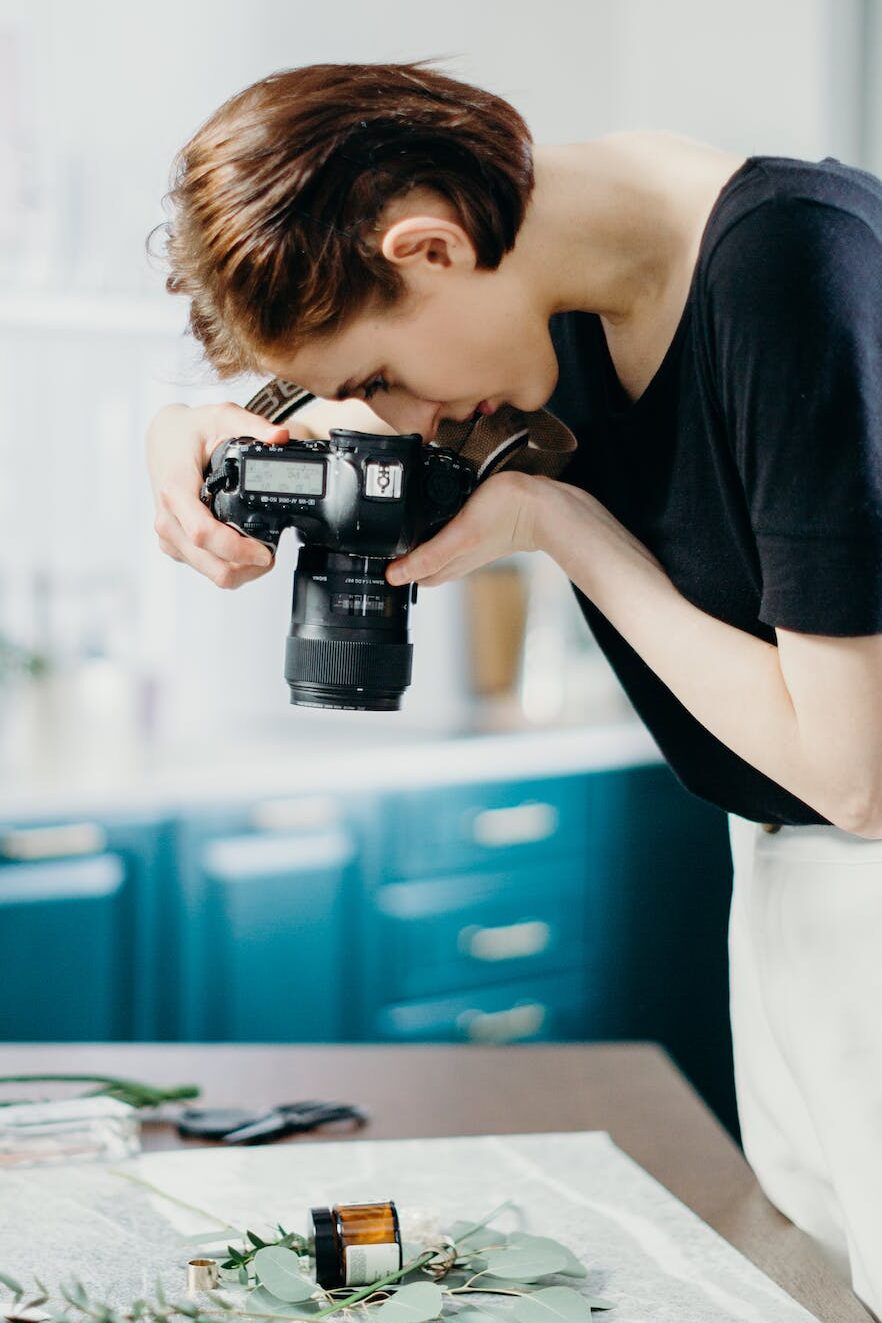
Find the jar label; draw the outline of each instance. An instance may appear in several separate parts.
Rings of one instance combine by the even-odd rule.
[[[401,1265],[400,1249],[397,1243],[359,1244],[345,1247],[344,1253],[345,1265],[345,1285],[350,1286],[368,1285],[397,1270]]]

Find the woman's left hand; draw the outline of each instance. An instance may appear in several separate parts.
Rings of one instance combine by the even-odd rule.
[[[462,577],[478,567],[515,552],[538,550],[535,540],[536,505],[549,479],[512,471],[494,475],[476,489],[459,513],[436,535],[387,567],[386,578],[392,585],[414,582],[427,586],[434,586]]]

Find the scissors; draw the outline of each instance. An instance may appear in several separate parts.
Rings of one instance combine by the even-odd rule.
[[[351,1121],[358,1129],[367,1123],[368,1115],[356,1105],[310,1100],[278,1105],[261,1111],[237,1109],[208,1109],[188,1108],[183,1110],[177,1120],[178,1133],[182,1136],[216,1140],[228,1145],[249,1144],[272,1141],[291,1134],[307,1132],[335,1122]]]

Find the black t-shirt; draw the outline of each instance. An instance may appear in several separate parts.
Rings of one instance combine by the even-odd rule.
[[[882,632],[882,181],[829,158],[817,163],[753,156],[726,182],[707,221],[683,316],[665,358],[643,394],[632,404],[617,378],[599,316],[582,312],[557,313],[549,324],[562,372],[549,406],[577,435],[579,448],[561,480],[589,491],[656,556],[681,594],[706,613],[774,644],[774,626],[818,635],[859,636]],[[635,707],[683,784],[703,798],[754,821],[799,824],[827,822],[816,811],[739,757],[696,720],[590,601],[576,589],[587,622]]]

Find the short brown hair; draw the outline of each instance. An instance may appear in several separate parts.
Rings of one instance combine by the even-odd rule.
[[[533,187],[532,139],[523,118],[502,98],[447,76],[421,62],[404,64],[325,64],[278,72],[239,92],[216,111],[177,155],[169,199],[173,216],[167,225],[168,291],[190,296],[190,327],[220,377],[258,369],[262,354],[282,345],[289,349],[307,337],[331,333],[367,306],[391,307],[404,292],[401,278],[370,238],[387,202],[417,186],[428,186],[449,201],[474,245],[480,267],[493,270],[514,245]]]

